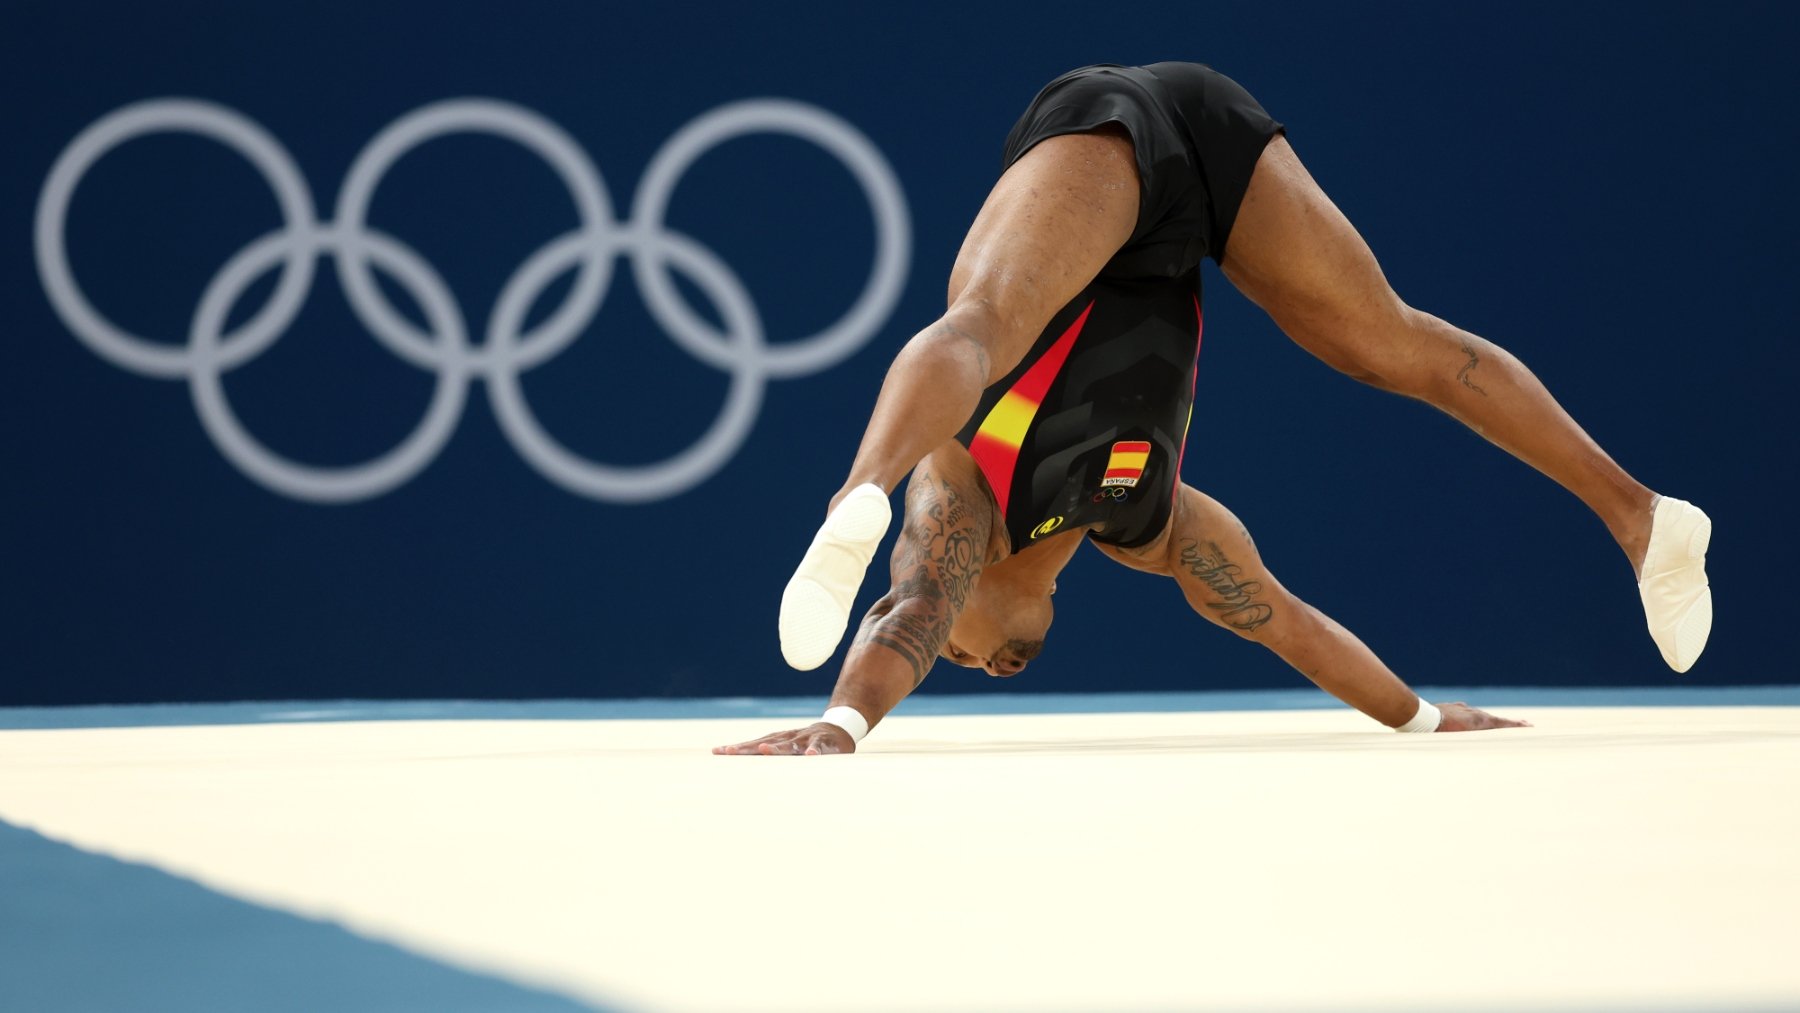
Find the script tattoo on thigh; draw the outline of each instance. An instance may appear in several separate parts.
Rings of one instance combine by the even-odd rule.
[[[1462,345],[1462,351],[1469,356],[1469,360],[1457,374],[1460,382],[1466,387],[1478,394],[1485,397],[1486,393],[1482,387],[1473,382],[1469,375],[1480,363],[1479,356],[1471,343],[1465,341]]]
[[[862,624],[855,642],[879,645],[899,654],[912,667],[915,688],[922,682],[944,645],[981,569],[978,546],[988,539],[987,523],[979,510],[949,482],[920,475],[907,491],[907,517],[894,563],[894,583],[889,592],[872,607]]]
[[[1275,615],[1272,606],[1254,599],[1263,589],[1259,581],[1241,579],[1243,567],[1230,561],[1216,542],[1207,541],[1203,549],[1194,539],[1183,540],[1180,559],[1182,566],[1199,579],[1221,600],[1206,603],[1208,608],[1218,611],[1220,620],[1232,628],[1246,632],[1253,631],[1268,622]]]

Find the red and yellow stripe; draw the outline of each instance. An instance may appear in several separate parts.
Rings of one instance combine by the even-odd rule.
[[[1120,441],[1113,445],[1101,484],[1102,487],[1135,487],[1142,476],[1150,449],[1150,443],[1146,441]]]
[[[1013,385],[993,406],[970,442],[969,451],[986,478],[995,496],[1002,516],[1006,514],[1013,476],[1022,443],[1045,395],[1062,367],[1093,306],[1091,301],[1065,332]]]

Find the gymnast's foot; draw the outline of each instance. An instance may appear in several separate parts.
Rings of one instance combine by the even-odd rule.
[[[1651,532],[1640,573],[1639,588],[1650,633],[1667,664],[1677,672],[1686,672],[1702,653],[1710,632],[1713,615],[1712,596],[1704,567],[1713,525],[1705,512],[1685,501],[1663,495],[1654,506]]]
[[[853,601],[870,561],[892,518],[887,495],[877,484],[863,484],[851,490],[830,513],[783,592],[779,617],[779,633],[783,656],[793,669],[812,670],[825,662],[833,654],[846,629]]]

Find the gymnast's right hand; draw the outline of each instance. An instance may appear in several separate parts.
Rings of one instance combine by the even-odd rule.
[[[711,751],[716,755],[804,755],[847,754],[856,752],[856,742],[847,731],[832,723],[818,722],[806,728],[779,732],[741,743],[716,747]]]

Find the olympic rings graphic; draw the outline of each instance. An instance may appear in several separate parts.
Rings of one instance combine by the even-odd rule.
[[[888,319],[903,289],[910,257],[910,217],[900,183],[880,151],[854,126],[821,108],[792,100],[752,99],[720,106],[679,129],[650,160],[626,220],[617,220],[601,175],[584,150],[556,124],[524,107],[492,99],[449,99],[413,110],[378,133],[352,161],[330,222],[317,219],[310,189],[295,160],[269,132],[236,110],[200,100],[162,98],[123,106],[86,127],[59,155],[43,185],[34,220],[37,265],[52,308],[80,341],[112,364],[150,378],[186,379],[202,427],[223,455],[249,477],[275,492],[311,502],[346,503],[382,496],[409,481],[441,453],[461,418],[471,381],[484,380],[494,414],[511,445],[541,474],[570,492],[611,503],[642,503],[679,495],[717,473],[743,445],[759,413],[767,381],[821,373],[858,351]],[[220,268],[199,299],[184,346],[148,341],[115,325],[93,306],[72,275],[64,232],[73,195],[88,170],[116,146],[162,131],[201,135],[236,151],[264,176],[279,207],[284,226],[249,243]],[[872,206],[877,247],[865,288],[840,319],[813,335],[772,345],[766,340],[760,315],[738,277],[709,249],[664,223],[671,197],[681,177],[705,153],[728,140],[752,133],[786,134],[815,144],[847,167]],[[331,257],[352,312],[387,351],[438,378],[423,419],[397,446],[372,460],[339,468],[300,464],[268,448],[242,425],[226,397],[222,377],[268,350],[292,325],[308,295],[321,257]],[[454,132],[487,134],[517,143],[545,160],[567,188],[578,212],[578,226],[528,256],[503,285],[480,345],[472,344],[465,315],[437,270],[402,242],[368,226],[369,205],[387,170],[417,146]],[[621,467],[589,460],[567,449],[542,427],[525,398],[519,376],[558,356],[594,322],[620,258],[626,258],[651,316],[687,354],[730,377],[723,407],[695,443],[657,463]],[[232,308],[257,279],[278,269],[278,280],[266,304],[233,330],[224,329]],[[528,332],[523,328],[528,311],[554,279],[573,270],[575,278],[563,303]],[[374,278],[384,272],[419,306],[428,329],[422,330],[394,307]],[[722,329],[695,312],[678,291],[671,272],[682,274],[714,305]]]

